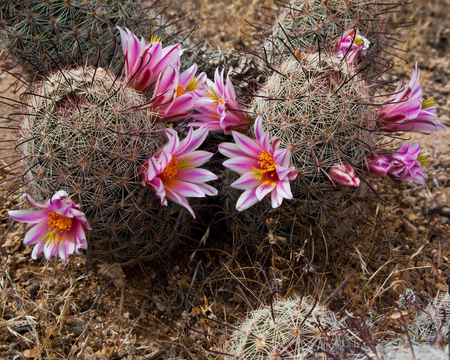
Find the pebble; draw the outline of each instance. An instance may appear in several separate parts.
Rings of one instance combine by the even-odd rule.
[[[444,217],[441,219],[441,223],[444,224],[448,223],[449,219],[449,217]]]
[[[450,217],[450,207],[447,206],[443,206],[440,210],[440,212],[439,210],[440,215],[447,217]]]
[[[426,206],[422,208],[422,214],[426,216],[429,215],[431,215],[437,211],[439,211],[441,207],[441,206],[439,203],[435,202],[431,202],[426,205]]]
[[[447,169],[450,168],[450,161],[444,160],[446,161],[442,161],[441,160],[440,165],[443,169]]]
[[[405,233],[408,234],[418,234],[419,231],[418,230],[411,222],[405,219],[404,218],[402,226]]]

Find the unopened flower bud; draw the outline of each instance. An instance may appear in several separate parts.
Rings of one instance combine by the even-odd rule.
[[[340,163],[332,166],[328,172],[329,176],[335,185],[346,186],[356,188],[360,186],[360,180],[352,167],[347,163]]]

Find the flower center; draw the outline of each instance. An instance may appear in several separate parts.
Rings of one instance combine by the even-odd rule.
[[[49,212],[49,215],[47,223],[50,231],[40,239],[45,239],[45,246],[49,246],[53,242],[55,245],[63,240],[64,240],[64,233],[70,230],[72,226],[72,219],[68,217],[61,215],[54,212]]]
[[[432,96],[431,98],[430,98],[426,100],[422,103],[421,109],[426,109],[434,106],[435,104],[435,102]]]
[[[179,165],[179,164],[176,157],[173,157],[172,159],[167,165],[163,171],[160,175],[160,177],[162,177],[166,179],[170,179],[174,178],[178,171]]]
[[[259,168],[253,168],[254,175],[253,178],[258,179],[260,180],[266,173],[267,175],[265,176],[272,178],[276,177],[276,165],[272,155],[266,151],[264,149],[263,151],[259,153],[258,158],[259,159],[258,164]]]
[[[186,93],[187,91],[183,85],[179,84],[178,83],[177,92],[177,97],[178,97]]]
[[[154,35],[152,35],[150,41],[150,43],[157,42],[162,43],[162,38],[158,37]]]
[[[419,156],[417,159],[419,162],[421,166],[429,167],[430,163],[428,159],[428,155],[421,155],[423,156]]]
[[[55,230],[61,232],[69,231],[71,229],[72,223],[72,219],[68,217],[52,212],[50,212],[49,215],[48,222],[47,222],[51,230]]]
[[[185,88],[182,84],[178,84],[177,91],[177,97],[178,97],[190,91],[193,91],[198,89],[201,87],[201,83],[197,80],[197,78],[193,76],[191,78]]]

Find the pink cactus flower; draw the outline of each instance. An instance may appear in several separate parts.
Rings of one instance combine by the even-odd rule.
[[[53,256],[58,255],[65,262],[69,254],[73,253],[78,254],[80,249],[87,249],[86,232],[91,229],[85,215],[81,210],[79,205],[73,202],[65,191],[59,191],[43,204],[36,202],[33,198],[26,194],[25,196],[29,204],[39,209],[36,210],[23,210],[9,211],[8,214],[14,220],[27,223],[25,231],[24,245],[36,243],[31,256],[35,261],[40,253],[44,252],[45,258],[50,261]]]
[[[355,171],[350,164],[346,163],[337,163],[332,166],[328,171],[328,175],[335,185],[344,186],[355,188],[359,187],[361,183],[360,180]]]
[[[269,133],[263,131],[261,116],[258,116],[254,125],[256,140],[250,138],[235,131],[231,132],[236,143],[223,143],[219,145],[219,151],[230,159],[224,162],[223,165],[241,175],[239,179],[232,183],[231,186],[244,191],[239,198],[236,205],[237,211],[242,211],[252,206],[263,199],[267,194],[271,193],[272,207],[275,208],[281,205],[283,198],[289,199],[293,198],[290,186],[290,181],[294,180],[297,176],[296,168],[290,165],[291,153],[290,149],[279,149],[280,139],[276,137],[270,145]]]
[[[165,70],[170,65],[179,67],[180,61],[180,56],[182,52],[180,43],[163,48],[161,42],[156,39],[147,45],[143,38],[139,39],[130,31],[125,27],[125,31],[119,27],[117,27],[120,32],[121,38],[122,49],[125,56],[125,80],[129,86],[138,91],[144,92],[148,91],[153,84],[157,81],[159,74]]]
[[[213,101],[195,109],[201,113],[191,116],[195,119],[201,121],[188,124],[192,126],[198,127],[202,126],[211,131],[222,131],[229,136],[233,131],[247,132],[247,125],[252,123],[252,119],[244,112],[239,104],[236,100],[236,96],[234,87],[229,77],[232,69],[228,72],[225,84],[223,80],[224,68],[220,73],[216,68],[214,82],[207,80],[206,89],[207,96]]]
[[[394,94],[389,99],[387,103],[383,106],[379,115],[380,120],[377,127],[387,131],[406,131],[425,132],[445,130],[446,126],[436,122],[437,118],[435,104],[432,98],[425,101],[422,97],[422,88],[419,82],[420,78],[420,70],[415,62],[415,66],[412,70],[411,82],[402,88],[401,80]]]
[[[424,175],[427,169],[427,166],[421,166],[427,164],[427,157],[418,157],[420,149],[420,143],[418,142],[411,145],[407,142],[402,144],[397,153],[396,153],[389,158],[391,165],[389,169],[388,174],[394,178],[397,179],[409,182],[413,182],[421,184],[425,186],[425,177]]]
[[[194,131],[191,127],[186,138],[180,141],[177,132],[169,127],[166,131],[169,141],[159,153],[155,157],[149,158],[141,168],[141,172],[144,185],[152,187],[156,190],[156,194],[161,197],[161,205],[168,205],[167,199],[171,200],[185,207],[192,215],[195,219],[195,215],[186,198],[189,197],[205,197],[205,195],[215,196],[218,190],[204,183],[218,178],[213,173],[207,170],[196,168],[207,162],[213,154],[205,151],[196,151],[206,138],[208,133],[207,129],[201,129]]]
[[[198,78],[194,77],[198,66],[194,63],[190,68],[180,74],[178,68],[171,66],[159,77],[154,89],[153,100],[150,105],[154,110],[158,112],[161,121],[172,121],[184,118],[189,115],[191,110],[207,105],[213,101],[206,96],[205,89],[203,85],[206,80],[206,74],[202,73]]]
[[[374,154],[374,155],[367,158],[367,169],[370,175],[378,177],[386,176],[391,166],[389,159],[385,156],[377,154]]]
[[[357,29],[349,29],[344,32],[335,42],[335,46],[334,48],[336,56],[340,59],[345,58],[348,64],[352,66],[357,64],[361,57],[365,56],[370,45],[370,41],[359,34]]]

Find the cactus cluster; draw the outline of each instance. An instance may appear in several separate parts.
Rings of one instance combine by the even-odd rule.
[[[149,189],[142,186],[138,167],[167,141],[163,127],[155,123],[155,116],[152,110],[142,108],[146,98],[131,88],[126,88],[114,75],[100,68],[89,67],[56,72],[49,79],[42,82],[26,96],[27,104],[19,141],[25,164],[24,178],[28,193],[41,203],[61,189],[74,196],[89,220],[93,230],[89,232],[90,253],[101,259],[131,265],[151,259],[154,253],[168,250],[182,233],[186,234],[187,221],[183,217],[185,212],[175,207],[162,207],[159,200]]]
[[[345,338],[343,330],[348,326],[345,321],[345,317],[341,319],[337,317],[335,313],[325,307],[320,305],[311,297],[297,297],[299,298],[275,301],[272,305],[263,307],[248,314],[247,318],[232,332],[230,338],[225,344],[223,351],[226,360],[237,359],[274,359],[297,360],[313,358],[318,356],[338,358],[341,348],[355,346],[358,341],[356,337],[352,339]]]

